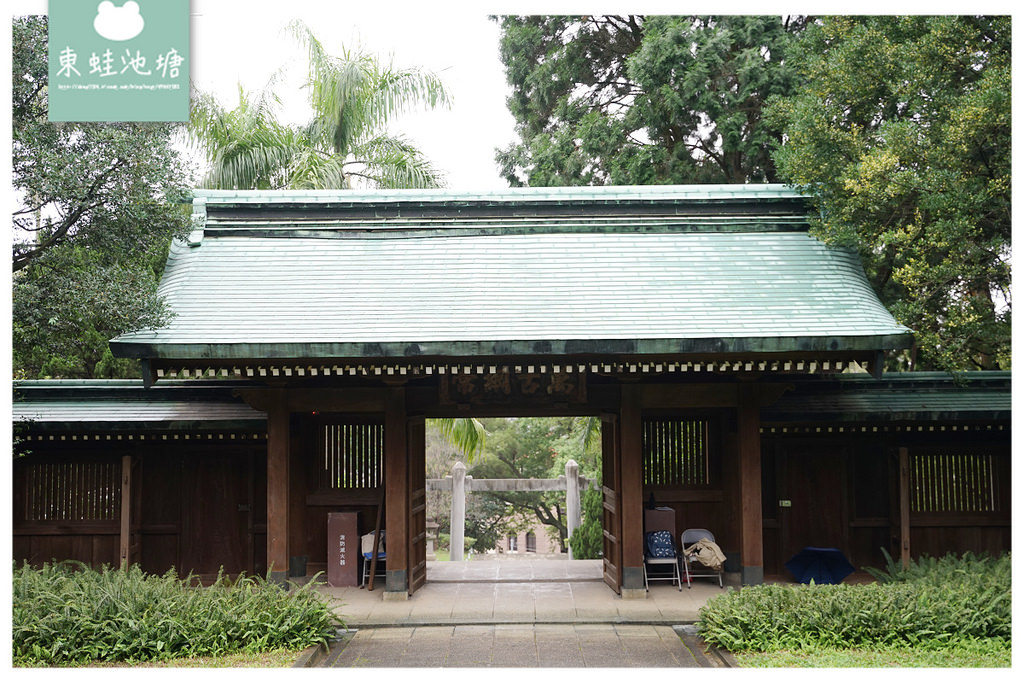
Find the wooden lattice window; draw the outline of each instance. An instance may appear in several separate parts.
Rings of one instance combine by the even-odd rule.
[[[643,420],[643,481],[645,486],[705,486],[710,484],[711,427],[709,420],[685,418],[654,418]]]
[[[921,513],[984,513],[999,512],[1001,508],[994,456],[989,454],[913,454],[910,463],[911,485],[911,511]]]
[[[329,422],[321,425],[319,432],[319,449],[321,466],[320,485],[321,489],[370,489],[378,487],[382,483],[384,432],[382,423],[360,422]]]
[[[121,483],[121,466],[120,461],[79,461],[30,463],[25,470],[25,520],[41,522],[77,522],[118,520],[120,515]]]

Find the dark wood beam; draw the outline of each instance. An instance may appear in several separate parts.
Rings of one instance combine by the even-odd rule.
[[[347,387],[336,389],[305,388],[287,393],[287,408],[292,412],[306,413],[315,412],[380,412],[384,411],[386,387]],[[236,393],[248,404],[259,411],[268,412],[280,391],[278,388],[260,387],[249,389],[239,389]]]
[[[385,526],[387,533],[385,544],[387,554],[386,581],[385,592],[393,596],[408,595],[409,585],[407,540],[409,536],[409,504],[407,444],[407,414],[404,388],[395,387],[387,390],[384,426]]]
[[[308,560],[306,544],[306,511],[304,499],[307,485],[305,478],[305,454],[315,453],[317,448],[317,433],[308,426],[304,429],[295,429],[290,435],[289,466],[289,551],[288,572],[289,576],[306,576],[304,568]]]
[[[760,390],[756,384],[745,383],[738,385],[738,421],[740,537],[741,582],[745,585],[758,585],[763,583],[764,573],[761,485],[760,404]]]
[[[900,542],[900,558],[902,567],[907,568],[911,559],[910,536],[910,478],[909,449],[901,446],[898,451],[899,455],[899,496]]]
[[[271,579],[283,584],[287,578],[289,563],[290,472],[291,464],[290,452],[291,448],[290,420],[291,415],[287,405],[287,396],[285,390],[275,390],[268,396],[267,411],[268,440],[267,445],[267,560]]]
[[[120,523],[120,542],[119,555],[121,568],[125,568],[129,563],[131,544],[131,515],[132,505],[131,484],[132,456],[126,455],[121,458],[121,500]]]
[[[648,384],[643,386],[642,399],[644,408],[670,409],[675,408],[704,408],[735,407],[737,403],[737,393],[736,384],[687,384],[682,387],[678,384]]]
[[[620,413],[621,489],[618,493],[621,528],[622,566],[621,575],[623,597],[637,597],[644,592],[643,569],[643,501],[642,473],[643,469],[642,454],[642,387],[626,385],[622,389],[622,401]]]

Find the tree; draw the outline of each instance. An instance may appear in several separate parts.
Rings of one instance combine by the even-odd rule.
[[[170,315],[156,294],[157,273],[172,237],[187,235],[189,213],[182,205],[189,195],[189,174],[171,144],[176,128],[169,124],[50,123],[47,119],[47,21],[45,15],[14,18],[12,49],[12,169],[15,206],[12,215],[13,255],[13,352],[15,377],[61,376],[70,377],[138,375],[133,363],[112,359],[106,341],[120,334],[164,323]]]
[[[581,495],[582,519],[580,526],[575,530],[570,539],[574,559],[600,559],[603,555],[603,497],[601,490],[588,489]]]
[[[775,181],[777,177],[770,151],[780,132],[761,119],[767,97],[791,93],[797,84],[785,56],[805,21],[765,17],[594,16],[578,17],[511,16],[501,18],[501,55],[513,93],[507,104],[517,123],[518,140],[495,156],[505,178],[513,185],[728,183]]]
[[[496,478],[556,478],[565,473],[565,464],[570,459],[577,460],[582,475],[595,480],[599,471],[600,453],[598,448],[583,446],[583,429],[587,421],[570,418],[516,418],[484,420],[484,424],[488,431],[487,445],[482,455],[472,467],[471,472],[475,479]],[[551,532],[564,551],[568,541],[566,513],[564,508],[565,496],[564,492],[481,492],[475,495],[501,502],[505,508],[505,517],[537,521],[551,528]]]
[[[516,520],[507,517],[507,511],[503,502],[473,494],[466,497],[465,539],[472,539],[471,547],[479,552],[485,552],[494,548],[502,537],[512,532],[516,527]],[[426,461],[426,475],[428,479],[442,479],[451,474],[452,465],[465,457],[456,451],[450,436],[443,433],[440,420],[427,420],[425,453]],[[439,525],[439,534],[450,536],[450,514],[453,494],[449,491],[427,491],[427,516]]]
[[[820,217],[814,221],[815,230],[825,241],[858,247],[873,287],[898,320],[916,332],[917,352],[897,360],[899,368],[959,370],[1010,368],[1010,303],[1011,25],[1010,17],[901,17],[826,18],[807,29],[792,57],[805,85],[798,96],[772,100],[768,118],[785,130],[786,140],[773,155],[783,177],[815,197]]]
[[[485,451],[469,471],[475,479],[514,478],[546,478],[553,465],[556,454],[551,444],[556,435],[565,430],[555,419],[511,419],[497,418],[483,421],[489,436]],[[564,548],[566,533],[563,500],[542,492],[482,492],[477,495],[499,501],[505,510],[504,516],[510,518],[526,515],[552,527]]]
[[[150,261],[144,254],[123,262],[113,253],[96,252],[80,246],[66,245],[52,250],[14,278],[12,312],[12,341],[15,375],[21,378],[54,377],[79,377],[112,378],[139,376],[138,364],[134,360],[113,358],[107,341],[119,334],[136,329],[161,326],[169,317],[165,305],[155,294],[158,282],[155,268],[162,266],[163,256],[155,248]]]
[[[432,108],[450,104],[449,92],[434,74],[418,69],[399,69],[381,64],[371,55],[342,48],[341,57],[331,56],[307,26],[299,21],[290,26],[293,35],[308,51],[308,72],[305,86],[314,118],[302,127],[279,123],[274,110],[279,101],[273,91],[275,77],[262,92],[252,95],[239,88],[239,104],[227,112],[208,94],[198,93],[194,99],[189,129],[194,143],[204,151],[209,167],[204,186],[229,189],[347,189],[358,183],[381,188],[435,187],[442,184],[442,176],[407,138],[386,132],[387,123],[397,115],[418,107]]]

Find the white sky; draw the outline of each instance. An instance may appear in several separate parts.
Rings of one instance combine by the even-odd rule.
[[[505,105],[507,88],[498,51],[499,28],[487,15],[513,9],[494,2],[473,3],[457,9],[437,3],[386,0],[358,3],[341,0],[191,0],[191,76],[197,87],[214,93],[223,106],[230,108],[237,104],[237,86],[240,82],[247,91],[261,90],[272,73],[285,66],[285,76],[275,89],[282,100],[279,116],[287,123],[303,123],[310,117],[302,86],[306,63],[304,53],[284,28],[294,19],[301,19],[311,27],[330,54],[339,54],[341,46],[360,47],[397,67],[420,67],[437,73],[453,95],[452,107],[408,115],[395,121],[390,130],[413,139],[429,159],[446,174],[449,187],[456,190],[495,189],[508,186],[499,176],[494,161],[495,147],[505,146],[514,138],[514,122]],[[12,15],[47,13],[47,0],[12,0]],[[9,49],[3,49],[4,59],[9,59]]]
[[[513,138],[514,122],[505,105],[507,88],[498,52],[498,25],[488,19],[486,11],[446,11],[436,3],[386,2],[353,3],[324,0],[192,0],[192,79],[202,89],[215,92],[223,105],[233,107],[237,100],[237,82],[249,90],[261,89],[274,71],[285,65],[285,78],[276,89],[285,105],[281,110],[282,120],[297,124],[310,118],[302,85],[306,66],[305,55],[284,29],[294,19],[301,19],[311,27],[330,54],[339,54],[341,46],[360,46],[385,62],[392,60],[396,67],[420,67],[437,73],[453,95],[453,107],[408,115],[394,122],[392,132],[401,133],[416,141],[429,160],[445,172],[451,189],[494,189],[508,186],[499,178],[493,158],[495,146],[506,146]]]

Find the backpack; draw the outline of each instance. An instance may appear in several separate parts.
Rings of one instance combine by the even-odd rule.
[[[649,557],[660,558],[668,558],[675,557],[676,554],[671,533],[666,530],[661,530],[647,533],[647,549]]]

